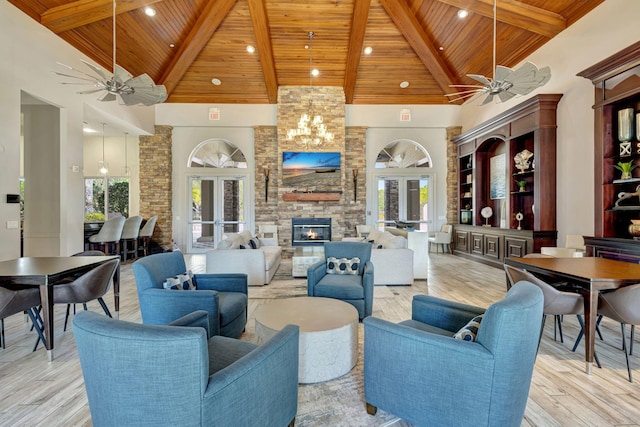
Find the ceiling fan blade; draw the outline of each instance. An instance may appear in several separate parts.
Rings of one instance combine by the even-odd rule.
[[[54,72],[57,75],[64,77],[72,78],[74,79],[95,83],[97,79],[87,77],[87,78],[76,76],[71,75],[66,73]],[[64,82],[60,84],[84,84],[82,83],[76,83]]]
[[[493,93],[489,93],[482,103],[480,104],[481,106],[484,105],[491,103],[493,100],[494,95]]]
[[[517,95],[511,92],[512,91],[506,90],[508,91],[503,91],[497,94],[501,102],[504,102],[516,96]]]
[[[80,61],[82,62],[90,68],[104,80],[108,80],[112,77],[108,75],[102,69],[89,63],[89,62],[82,60]]]
[[[487,86],[491,84],[491,80],[488,78],[484,76],[475,74],[467,74],[467,78],[468,77],[475,80],[480,82]]]
[[[141,87],[135,88],[134,93],[130,94],[121,94],[121,97],[124,103],[129,106],[140,104],[148,106],[161,103],[168,97],[164,86],[155,85],[152,87]]]
[[[494,80],[501,81],[512,81],[511,78],[514,72],[512,69],[504,66],[498,65],[496,68],[495,73]]]
[[[75,92],[78,94],[91,94],[100,92],[105,90],[102,88],[97,88],[97,89],[82,91]]]
[[[121,83],[125,83],[132,79],[133,75],[123,68],[118,65],[115,65],[114,73],[113,77],[118,81]]]
[[[107,92],[97,100],[104,102],[108,102],[113,101],[117,99],[116,95],[115,95],[111,93]]]
[[[527,62],[521,67],[515,70],[511,78],[511,82],[513,83],[513,87],[508,91],[521,95],[525,95],[537,88],[547,83],[551,76],[549,67],[545,67],[542,69],[538,69],[532,62]]]

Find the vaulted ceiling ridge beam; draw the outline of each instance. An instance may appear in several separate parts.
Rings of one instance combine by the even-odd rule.
[[[549,38],[553,37],[568,27],[566,19],[562,16],[553,12],[533,6],[525,4],[517,0],[501,0],[496,3],[497,15],[497,21],[517,27]],[[440,2],[448,5],[467,10],[482,16],[493,18],[493,0],[437,0]]]
[[[429,71],[445,94],[451,91],[450,85],[455,84],[455,75],[440,56],[438,50],[434,47],[425,31],[421,26],[415,15],[411,11],[405,0],[380,0],[380,2],[392,20],[403,35],[422,62]]]
[[[40,17],[40,23],[45,26],[53,32],[57,34],[99,21],[105,19],[113,17],[113,0],[76,0],[76,1],[51,8],[45,11]],[[145,7],[164,0],[118,0],[116,7],[116,13],[120,14],[128,12],[132,10]]]
[[[355,0],[350,34],[349,39],[349,44],[345,69],[344,86],[345,100],[347,104],[353,103],[355,89],[357,78],[357,74],[361,58],[365,34],[367,25],[371,0]]]
[[[197,56],[210,40],[235,3],[235,0],[209,0],[206,5],[195,24],[176,53],[160,79],[159,84],[165,85],[168,94],[170,95],[193,62]]]
[[[265,82],[267,93],[269,103],[273,104],[277,103],[277,98],[278,84],[271,40],[267,15],[264,0],[248,0],[249,9],[257,45],[258,52]]]

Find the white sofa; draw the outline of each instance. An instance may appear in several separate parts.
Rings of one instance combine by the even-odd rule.
[[[252,236],[249,231],[239,233],[225,234],[225,238],[220,242],[216,248],[206,253],[206,273],[247,273],[249,286],[260,286],[269,284],[276,272],[281,262],[282,249],[276,239],[261,239]],[[254,250],[253,246],[258,246]]]
[[[414,256],[413,250],[408,248],[407,239],[403,236],[395,236],[387,231],[383,232],[376,230],[372,230],[364,241],[372,241],[373,249],[372,247],[371,261],[374,267],[374,285],[412,285],[414,280],[414,270],[413,266]],[[362,238],[357,237],[355,238],[344,238],[343,241],[363,241]]]

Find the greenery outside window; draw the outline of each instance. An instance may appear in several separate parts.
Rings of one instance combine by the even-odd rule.
[[[129,178],[125,177],[86,177],[84,189],[85,191],[85,221],[101,221],[119,214],[125,217],[129,217]]]

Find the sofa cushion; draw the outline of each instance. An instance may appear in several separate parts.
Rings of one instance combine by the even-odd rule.
[[[444,329],[431,325],[417,321],[418,320],[409,319],[398,323],[401,325],[407,326],[411,328],[426,332],[444,336],[451,337],[453,332],[449,330]]]
[[[232,249],[233,244],[231,240],[227,239],[224,239],[217,243],[216,249]]]
[[[364,299],[364,288],[362,285],[362,277],[358,275],[345,275],[327,274],[318,282],[314,288],[314,296],[334,298],[343,300],[354,299]]]
[[[280,259],[282,248],[278,246],[261,246],[259,250],[264,251],[265,265],[265,270],[269,270],[274,267],[279,267]]]
[[[475,341],[482,319],[483,315],[479,315],[470,320],[469,322],[453,335],[453,338],[468,341]]]
[[[360,263],[360,257],[347,258],[345,257],[341,258],[331,257],[327,257],[327,268],[326,270],[327,274],[351,274],[353,275],[358,274]]]

